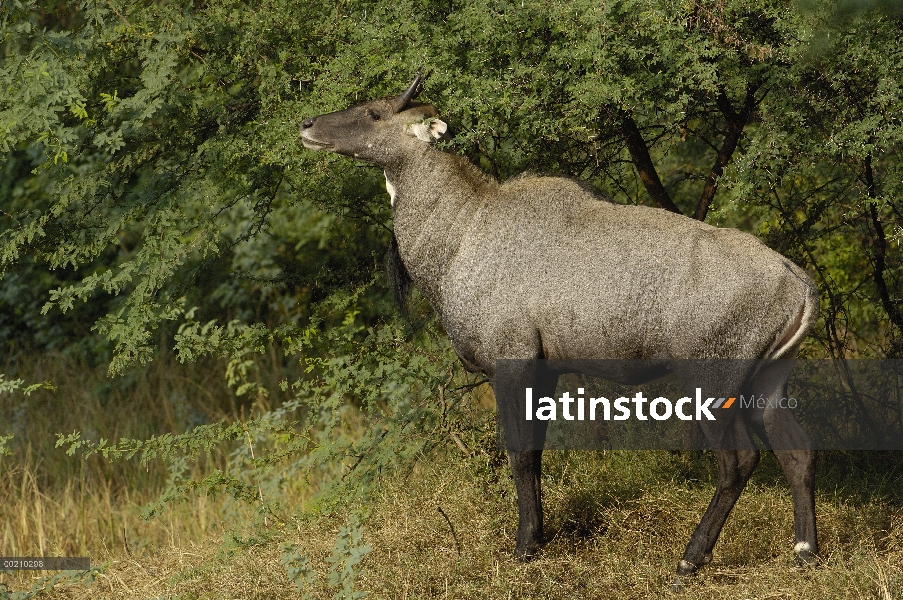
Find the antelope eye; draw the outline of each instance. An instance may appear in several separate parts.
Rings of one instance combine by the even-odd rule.
[[[381,118],[379,114],[373,110],[371,109],[367,109],[366,113],[373,121],[377,121]]]

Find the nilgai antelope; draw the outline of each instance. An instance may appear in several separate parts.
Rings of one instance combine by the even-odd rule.
[[[735,373],[735,380],[716,382],[722,387],[752,389],[757,395],[785,397],[788,372],[771,359],[792,358],[817,316],[819,298],[813,282],[802,269],[749,235],[734,229],[719,228],[661,209],[612,203],[587,185],[569,178],[526,174],[500,184],[460,156],[437,150],[432,144],[447,131],[433,106],[414,101],[424,81],[420,74],[401,96],[378,99],[343,110],[305,119],[299,131],[305,148],[329,151],[383,167],[393,207],[396,271],[411,280],[436,312],[465,368],[485,373],[494,383],[497,359],[763,359],[766,367]],[[814,506],[814,451],[811,441],[788,409],[772,406],[731,411],[733,418],[701,423],[702,431],[716,449],[718,472],[717,488],[677,567],[677,575],[689,575],[708,562],[723,525],[760,458],[752,433],[773,446],[792,490],[795,515],[795,554],[797,563],[814,563],[818,552]],[[519,520],[515,556],[526,561],[538,551],[543,535],[540,481],[543,426],[533,423],[536,448],[508,450],[517,493]],[[499,419],[516,409],[503,402],[498,405]]]

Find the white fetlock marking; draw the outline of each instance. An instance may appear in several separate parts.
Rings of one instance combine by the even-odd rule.
[[[808,542],[802,541],[804,542],[797,542],[794,547],[794,551],[797,555],[803,552],[812,552],[812,546]]]
[[[687,569],[691,570],[695,569],[695,565],[685,560],[680,560],[679,562],[679,566],[683,569]]]
[[[388,175],[384,172],[386,180],[386,188],[390,196],[390,205],[394,207],[394,204],[396,196],[396,191],[394,187],[388,179]]]

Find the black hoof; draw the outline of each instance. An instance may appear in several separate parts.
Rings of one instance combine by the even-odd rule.
[[[685,560],[680,560],[677,567],[677,572],[678,578],[683,577],[691,576],[695,574],[698,569],[697,565]]]
[[[686,560],[680,560],[677,567],[677,576],[670,587],[671,592],[678,593],[685,591],[689,582],[693,580],[697,572],[699,567],[707,564],[711,562],[712,554],[706,554],[700,562],[702,563],[698,566]]]
[[[531,561],[540,551],[540,545],[536,544],[530,544],[523,547],[519,546],[516,548],[513,555],[515,560],[519,562],[524,563]]]
[[[687,586],[685,582],[682,577],[678,576],[670,586],[670,591],[674,593],[681,593],[685,591]]]
[[[807,543],[801,542],[796,544],[794,550],[795,554],[794,561],[794,566],[798,568],[815,567],[819,562],[819,557],[816,550],[815,550]]]
[[[685,591],[688,583],[696,574],[699,568],[708,564],[712,561],[712,553],[704,553],[697,565],[685,559],[680,560],[676,568],[677,576],[671,585],[670,590],[676,593]]]

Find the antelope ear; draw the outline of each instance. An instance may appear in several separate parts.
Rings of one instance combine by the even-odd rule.
[[[432,118],[429,124],[429,134],[437,140],[447,131],[448,127],[446,123],[440,119],[436,118]]]
[[[445,122],[437,118],[433,118],[422,122],[417,122],[409,124],[406,131],[408,134],[423,141],[430,142],[440,138],[447,130],[448,126]]]

